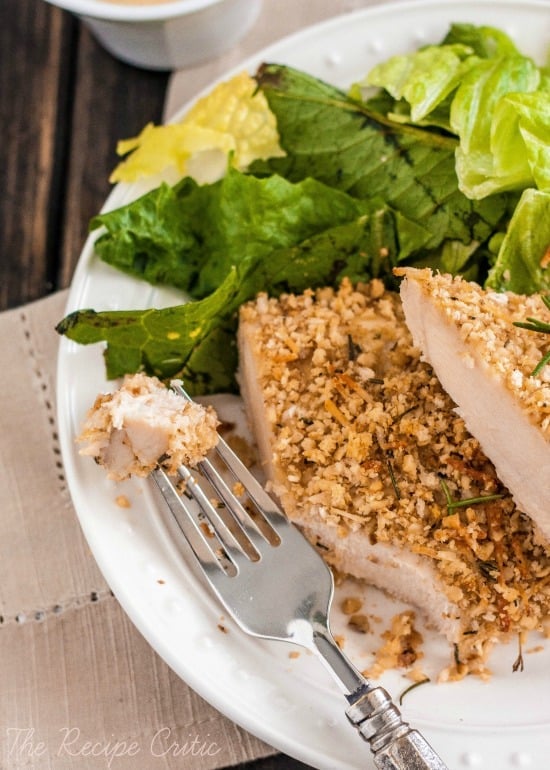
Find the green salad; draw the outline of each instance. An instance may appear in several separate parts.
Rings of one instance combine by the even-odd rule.
[[[173,185],[163,184],[128,205],[93,218],[90,229],[100,231],[94,247],[98,257],[118,269],[154,284],[166,284],[182,289],[182,304],[170,308],[96,312],[87,308],[71,313],[58,324],[57,331],[82,344],[106,342],[105,359],[108,379],[141,370],[164,379],[180,377],[193,394],[235,390],[237,310],[261,290],[273,295],[338,283],[347,275],[354,283],[380,277],[390,289],[398,286],[391,270],[398,265],[425,266],[466,277],[494,290],[528,294],[550,290],[550,71],[520,52],[506,33],[490,27],[454,23],[440,45],[430,45],[379,64],[346,93],[303,72],[277,64],[263,64],[254,78],[275,119],[282,151],[237,169],[229,157],[225,174],[218,181],[201,184],[188,175]]]

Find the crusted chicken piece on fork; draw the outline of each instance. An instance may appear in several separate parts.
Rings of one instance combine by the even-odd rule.
[[[160,465],[173,474],[182,463],[194,466],[218,441],[218,421],[213,409],[188,401],[183,402],[178,395],[166,387],[157,378],[138,373],[125,377],[120,387],[113,392],[99,395],[88,413],[78,440],[84,445],[80,453],[92,457],[106,469],[109,479],[122,480],[132,475],[145,477]]]

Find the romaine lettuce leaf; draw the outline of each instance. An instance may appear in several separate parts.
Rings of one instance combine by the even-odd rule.
[[[490,272],[486,283],[487,287],[500,291],[508,290],[521,294],[531,294],[550,290],[550,193],[528,188],[522,195],[511,220],[494,265]]]
[[[365,79],[359,82],[360,87],[375,86],[385,89],[396,101],[405,100],[410,108],[409,120],[414,123],[429,123],[429,115],[437,107],[457,88],[464,75],[479,59],[473,55],[473,49],[460,43],[438,46],[428,46],[412,53],[394,56],[371,69]]]
[[[107,377],[111,379],[142,369],[161,378],[173,377],[181,370],[198,344],[207,338],[216,329],[223,326],[227,317],[226,308],[234,307],[235,300],[240,290],[240,277],[234,268],[215,292],[203,300],[163,309],[130,310],[97,312],[90,309],[78,310],[65,317],[56,327],[58,332],[82,344],[91,344],[104,341],[108,343],[104,353]]]
[[[112,171],[110,181],[132,182],[138,179],[171,170],[178,174],[177,178],[192,176],[199,181],[213,181],[224,173],[225,161],[231,152],[230,161],[235,168],[245,169],[253,159],[273,156],[280,153],[274,119],[261,93],[256,92],[254,79],[247,72],[240,72],[227,81],[219,83],[208,93],[197,101],[180,122],[157,126],[150,123],[134,138],[118,141],[116,154],[127,157]]]
[[[172,188],[163,185],[124,207],[94,218],[91,224],[92,229],[102,226],[107,229],[96,241],[95,250],[104,261],[124,271],[153,283],[165,283],[181,288],[197,298],[205,297],[217,288],[233,266],[250,257],[259,257],[278,249],[291,247],[328,228],[354,220],[369,209],[366,203],[310,178],[295,185],[276,175],[266,179],[257,179],[230,168],[224,178],[212,184],[200,186],[187,177]]]
[[[461,44],[470,47],[477,56],[484,59],[488,59],[502,56],[513,55],[520,53],[511,39],[503,30],[490,26],[467,23],[452,23],[441,45]]]
[[[526,57],[516,55],[478,62],[464,78],[456,93],[451,105],[451,128],[460,138],[460,146],[463,153],[490,150],[491,125],[495,107],[502,96],[516,92],[530,92],[536,90],[540,82],[540,75],[538,69],[532,61]]]
[[[525,186],[532,182],[539,190],[550,191],[550,91],[537,91],[530,93],[512,93],[503,98],[496,107],[493,122],[491,141],[491,147],[494,158],[494,171],[497,176],[502,176],[515,168],[522,171],[526,180]]]
[[[458,240],[466,244],[474,240],[483,242],[498,224],[506,209],[506,197],[497,195],[482,201],[471,201],[459,190],[455,169],[455,140],[436,133],[386,121],[337,89],[306,74],[287,67],[269,64],[263,66],[257,76],[259,84],[276,116],[281,145],[287,156],[253,164],[251,171],[260,174],[277,173],[292,181],[297,182],[311,175],[329,185],[348,192],[358,198],[380,198],[410,221],[417,223],[431,234],[424,247],[435,250],[447,240]]]
[[[199,268],[200,246],[192,225],[198,213],[193,203],[198,186],[192,179],[186,178],[173,187],[165,183],[130,204],[107,213],[96,216],[90,221],[90,231],[105,228],[94,243],[95,252],[106,262],[125,272],[154,284],[168,284],[186,291],[194,281]]]
[[[501,100],[511,94],[536,92],[540,82],[540,74],[534,63],[526,57],[516,55],[481,61],[466,74],[451,103],[450,122],[452,130],[459,136],[460,144],[456,151],[456,168],[461,190],[470,198],[479,199],[503,190],[520,189],[533,183],[532,175],[521,173],[525,169],[530,170],[526,160],[526,150],[517,129],[504,139],[510,147],[503,151],[503,139],[498,134],[494,124],[494,116]],[[495,157],[493,151],[493,140],[499,143],[499,167],[495,168]]]
[[[550,127],[548,71],[535,65],[532,59],[521,54],[507,34],[493,27],[468,24],[453,24],[441,44],[426,46],[412,53],[396,56],[374,67],[360,83],[351,88],[353,98],[361,98],[361,83],[376,86],[383,90],[366,100],[366,107],[379,110],[393,122],[446,131],[458,138],[459,145],[456,150],[456,169],[460,190],[469,198],[478,200],[508,190],[522,190],[531,186],[548,190],[548,162]]]

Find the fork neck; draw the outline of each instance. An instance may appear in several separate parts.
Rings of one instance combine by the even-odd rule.
[[[318,654],[321,660],[334,676],[348,699],[354,694],[366,687],[370,687],[368,682],[347,658],[337,645],[329,629],[314,625],[311,641],[311,649]]]

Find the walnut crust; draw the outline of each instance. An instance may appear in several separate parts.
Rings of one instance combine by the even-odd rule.
[[[365,550],[384,543],[419,557],[436,576],[438,585],[455,609],[459,626],[459,655],[461,675],[480,666],[493,641],[532,629],[543,629],[550,610],[550,550],[528,517],[518,510],[477,441],[468,432],[430,366],[422,361],[404,321],[401,300],[377,281],[355,288],[346,280],[337,292],[328,288],[272,299],[262,294],[240,309],[240,352],[252,357],[262,397],[269,457],[264,456],[273,488],[289,516],[317,534],[320,528],[330,532],[331,549],[340,548],[346,571],[354,575],[354,565],[345,565],[346,540],[364,537]],[[491,495],[499,498],[455,507],[454,502]]]

